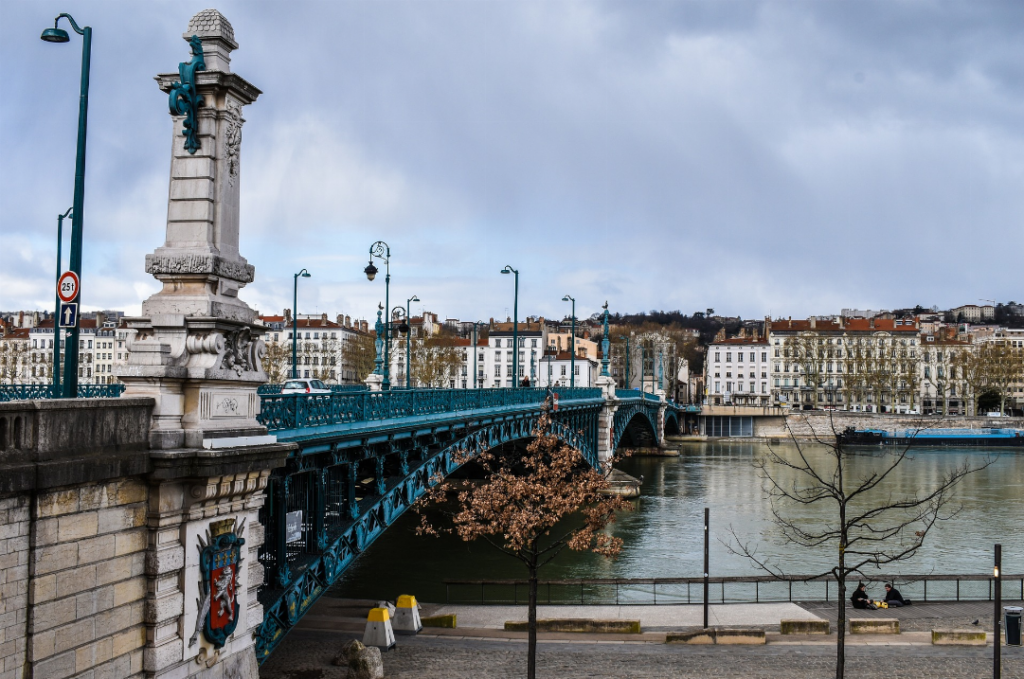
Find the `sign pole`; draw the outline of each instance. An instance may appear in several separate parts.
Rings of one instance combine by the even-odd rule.
[[[1001,544],[996,544],[994,551],[994,567],[993,571],[994,577],[994,632],[993,655],[993,679],[1001,679],[1001,646],[1002,642],[1001,625],[1002,609],[1001,592]]]
[[[706,506],[704,514],[704,567],[703,598],[703,617],[704,629],[708,629],[709,625],[709,515],[710,509]]]

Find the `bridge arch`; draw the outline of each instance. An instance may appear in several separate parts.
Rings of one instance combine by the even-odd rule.
[[[617,449],[621,446],[642,447],[650,447],[659,445],[660,439],[658,430],[657,415],[658,409],[643,402],[619,406],[614,416],[613,443],[613,449]]]
[[[682,433],[678,415],[674,409],[670,408],[666,410],[664,417],[664,434],[667,436],[676,436]]]
[[[368,546],[434,485],[480,453],[514,441],[532,439],[541,413],[534,412],[473,427],[431,433],[425,443],[418,443],[414,434],[405,438],[372,444],[360,454],[335,444],[320,452],[321,443],[300,451],[284,473],[272,479],[260,521],[266,528],[266,540],[259,556],[266,569],[265,585],[259,597],[264,606],[264,619],[256,634],[256,655],[261,664],[294,625]],[[552,434],[581,451],[589,464],[596,465],[597,409],[565,408],[552,423]],[[294,542],[302,546],[289,552],[287,537],[279,532],[287,529],[287,512],[302,509],[302,538]],[[361,489],[369,495],[360,502],[355,494],[362,466],[374,465],[377,476],[373,484],[364,484]],[[300,484],[307,484],[303,500],[297,503],[288,500]],[[459,451],[470,451],[469,459],[454,455]],[[289,556],[297,557],[293,572]]]

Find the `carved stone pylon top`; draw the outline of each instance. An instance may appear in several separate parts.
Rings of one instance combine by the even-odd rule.
[[[193,16],[183,37],[187,41],[194,35],[200,38],[206,51],[209,70],[230,72],[230,52],[238,49],[239,45],[235,42],[233,29],[229,21],[216,9],[205,9]]]

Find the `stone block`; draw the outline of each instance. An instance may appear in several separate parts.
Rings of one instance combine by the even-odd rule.
[[[58,538],[60,542],[68,542],[94,536],[97,534],[98,520],[97,512],[85,512],[58,517]]]
[[[57,578],[52,574],[32,579],[29,593],[31,602],[37,604],[52,600],[56,597]]]
[[[766,635],[764,629],[758,628],[735,628],[713,627],[711,628],[679,633],[670,633],[666,635],[666,643],[680,643],[694,645],[764,645],[766,641]]]
[[[807,634],[820,635],[827,635],[831,633],[830,621],[824,620],[807,620],[801,619],[797,620],[789,619],[780,620],[780,633],[784,635],[803,635]]]
[[[639,620],[607,620],[575,618],[577,619],[549,619],[537,620],[537,630],[541,632],[607,633],[628,634],[637,634],[641,632]],[[506,621],[504,627],[505,631],[528,631],[528,621]]]
[[[145,603],[144,613],[144,617],[147,623],[153,624],[168,620],[177,619],[183,612],[184,595],[178,591],[170,594],[160,596],[154,599],[147,599]]]
[[[76,602],[74,596],[42,604],[35,607],[32,623],[29,630],[32,634],[51,629],[70,623],[76,619]]]
[[[144,526],[146,520],[146,508],[144,504],[137,504],[100,510],[98,512],[98,533],[106,533]]]
[[[62,598],[74,595],[83,590],[94,588],[96,585],[96,577],[97,565],[89,565],[82,567],[74,568],[49,577],[54,577],[56,582],[56,598]]]
[[[144,482],[134,479],[119,481],[116,493],[116,502],[120,505],[143,503],[148,501],[148,487]]]
[[[31,676],[35,679],[63,679],[70,676],[76,672],[76,655],[74,651],[68,651],[64,653],[33,664]]]
[[[96,666],[93,670],[92,679],[127,679],[131,674],[131,660],[129,655],[124,655],[119,657],[116,656],[111,660],[101,665]]]
[[[185,557],[185,548],[179,544],[171,548],[161,549],[154,552],[150,551],[145,554],[146,566],[145,571],[151,575],[158,575],[178,570],[184,567]]]
[[[107,638],[98,640],[91,644],[76,649],[76,672],[84,672],[94,666],[109,661],[112,657],[112,652],[113,644],[112,639]]]
[[[120,533],[115,536],[116,542],[114,552],[115,556],[120,556],[131,553],[145,550],[147,545],[147,532],[145,528],[137,530]]]
[[[96,585],[99,586],[128,579],[132,577],[133,555],[126,555],[126,556],[114,558],[104,562],[97,566],[96,577]]]
[[[34,539],[36,547],[56,544],[60,542],[58,535],[59,523],[59,518],[48,518],[37,521]]]
[[[141,622],[141,618],[139,621],[133,621],[133,612],[132,605],[123,605],[125,606],[116,607],[94,615],[96,635],[101,638],[111,636],[125,629]]]
[[[109,507],[116,504],[114,500],[116,497],[116,480],[108,483],[91,485],[82,487],[80,493],[80,507],[82,511],[95,510]]]
[[[445,630],[454,630],[458,623],[455,613],[450,613],[445,616],[431,616],[428,618],[421,618],[419,622],[423,624],[423,627],[438,627]]]
[[[851,618],[849,622],[851,634],[900,634],[900,629],[899,620],[894,618]]]
[[[972,629],[932,629],[931,641],[933,645],[972,645],[985,646],[987,643],[987,635],[984,630]]]
[[[103,611],[108,610],[114,606],[114,586],[110,585],[84,592],[76,596],[76,615],[79,620],[87,616],[91,616]]]
[[[79,541],[79,563],[83,564],[108,561],[115,556],[116,535],[101,535],[101,536]]]
[[[79,512],[79,488],[64,489],[40,494],[37,501],[37,512],[39,517],[52,517]]]
[[[60,653],[66,650],[73,649],[94,640],[95,636],[94,621],[91,617],[87,619],[78,621],[70,625],[59,628],[55,630],[55,652]]]
[[[55,653],[56,633],[53,629],[36,633],[31,636],[29,652],[32,661],[37,661],[51,656]]]
[[[78,545],[74,543],[37,548],[35,552],[35,575],[42,575],[72,568],[78,565]]]
[[[139,600],[143,599],[145,595],[145,580],[141,578],[135,578],[114,584],[114,605],[119,606]]]
[[[144,646],[146,642],[146,635],[144,627],[140,626],[115,634],[112,638],[114,657],[125,655]]]

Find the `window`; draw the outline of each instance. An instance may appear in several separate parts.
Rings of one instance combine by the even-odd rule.
[[[564,364],[560,366],[561,370],[561,375],[564,376],[567,374],[567,368]]]
[[[732,354],[731,352],[727,352],[726,355],[726,361],[727,363],[732,361]]]
[[[720,362],[721,360],[720,356],[720,352],[716,351],[714,357],[715,362]]]
[[[536,348],[538,346],[538,342],[537,339],[531,339],[531,346],[532,348]]]
[[[501,366],[495,364],[494,369],[494,376],[496,377],[500,377],[501,373]]]
[[[714,393],[721,393],[720,383],[719,381],[715,381]]]
[[[750,362],[754,362],[755,360],[755,354],[754,352],[750,352],[749,356],[749,360]]]
[[[575,366],[575,375],[578,376],[580,375],[580,366]]]
[[[500,351],[496,351],[494,355],[495,359],[494,357],[495,362],[501,362],[502,358],[502,355]]]
[[[319,334],[318,332],[314,332],[313,335],[313,339],[319,339]]]
[[[761,354],[761,361],[763,362],[767,362],[768,353],[764,350]]]

